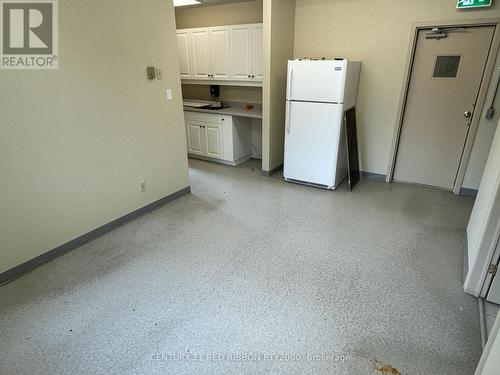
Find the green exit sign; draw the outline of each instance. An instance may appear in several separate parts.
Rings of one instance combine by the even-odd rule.
[[[472,8],[483,7],[487,7],[491,6],[492,2],[492,0],[458,0],[457,4],[457,8],[459,9]]]

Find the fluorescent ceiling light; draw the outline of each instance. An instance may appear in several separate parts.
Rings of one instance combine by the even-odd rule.
[[[174,6],[175,7],[185,6],[192,5],[196,5],[201,3],[201,1],[195,0],[173,0]]]

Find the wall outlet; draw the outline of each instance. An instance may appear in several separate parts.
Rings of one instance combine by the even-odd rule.
[[[145,181],[141,181],[140,184],[140,190],[141,192],[145,192],[146,190],[146,183]]]

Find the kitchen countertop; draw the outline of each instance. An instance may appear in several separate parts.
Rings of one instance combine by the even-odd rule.
[[[197,108],[186,106],[184,106],[184,111],[191,112],[202,113],[206,113],[231,116],[240,117],[245,117],[249,118],[262,119],[262,105],[259,103],[229,102],[224,102],[224,105],[228,105],[230,107],[224,109],[216,110]],[[253,104],[254,108],[251,110],[247,110],[240,108],[244,104]],[[196,100],[186,99],[186,101],[195,102],[200,102]]]

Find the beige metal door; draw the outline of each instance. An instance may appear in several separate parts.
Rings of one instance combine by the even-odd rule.
[[[447,32],[443,31],[441,40],[429,30],[419,31],[411,75],[393,179],[397,181],[422,184],[452,190],[454,185],[474,110],[494,34],[494,26],[484,27],[469,27],[461,29],[451,29]]]

